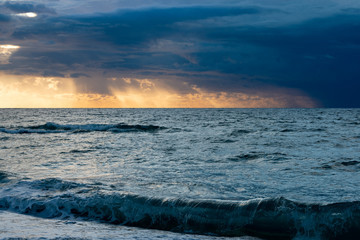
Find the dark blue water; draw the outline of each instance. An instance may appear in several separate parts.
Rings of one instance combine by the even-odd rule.
[[[0,217],[13,220],[0,230],[5,238],[12,237],[32,238],[79,237],[62,228],[63,235],[54,235],[55,225],[49,224],[50,219],[58,224],[66,224],[71,220],[73,229],[95,229],[103,233],[104,239],[112,238],[114,231],[126,238],[166,236],[164,238],[193,239],[212,236],[227,237],[240,237],[249,236],[279,239],[356,239],[360,234],[360,205],[359,201],[360,179],[360,109],[354,109],[70,109],[1,109],[0,121]],[[49,230],[41,235],[38,229],[23,231],[21,224],[28,224],[29,219],[48,226]],[[127,236],[123,226],[129,227],[134,234]],[[99,238],[98,234],[84,235],[85,238]],[[154,229],[170,231],[162,232],[141,229]]]

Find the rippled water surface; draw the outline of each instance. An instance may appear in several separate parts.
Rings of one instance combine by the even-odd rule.
[[[123,225],[168,230],[177,232],[224,236],[240,236],[249,235],[268,238],[272,234],[285,231],[288,237],[318,237],[335,236],[330,222],[327,230],[319,229],[328,214],[334,216],[340,214],[333,222],[342,222],[342,234],[359,231],[359,225],[346,222],[348,218],[360,220],[360,194],[360,109],[352,109],[90,109],[1,109],[0,116],[0,208],[6,211],[50,219],[108,222]],[[285,229],[264,230],[257,222],[256,214],[263,216],[278,216],[275,220],[281,226],[284,217],[290,225]],[[224,224],[216,230],[210,224]],[[209,222],[204,224],[202,218]],[[295,218],[301,215],[301,220]]]

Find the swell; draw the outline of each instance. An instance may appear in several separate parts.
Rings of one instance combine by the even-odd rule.
[[[8,178],[9,174],[7,172],[1,171],[0,172],[0,183],[5,182],[9,179]]]
[[[84,220],[98,221],[152,229],[156,229],[187,233],[235,237],[247,235],[269,239],[290,239],[300,236],[323,239],[356,239],[360,234],[360,202],[348,202],[325,205],[315,204],[304,204],[291,201],[284,198],[256,199],[243,202],[230,201],[202,200],[170,199],[152,198],[129,194],[109,194],[98,192],[94,192],[84,195],[66,192],[59,195],[39,197],[5,196],[0,197],[0,209],[47,218],[57,218],[61,219],[78,218]]]
[[[87,132],[91,132],[98,131],[105,132],[107,131],[115,133],[126,132],[153,132],[158,130],[165,129],[164,127],[153,125],[130,125],[122,123],[118,124],[93,124],[75,125],[65,124],[65,125],[49,122],[42,125],[29,126],[25,127],[5,128],[4,127],[0,128],[0,132],[11,134],[27,134],[36,133],[40,134],[49,133],[56,133],[71,132],[76,133]]]

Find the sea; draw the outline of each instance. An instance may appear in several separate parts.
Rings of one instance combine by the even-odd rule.
[[[225,239],[257,240],[262,239],[360,239],[360,109],[0,109],[0,239]]]

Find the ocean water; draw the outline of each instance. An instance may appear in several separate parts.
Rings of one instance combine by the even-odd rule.
[[[228,238],[249,239],[360,239],[360,109],[0,109],[0,238],[43,239],[222,239]]]

